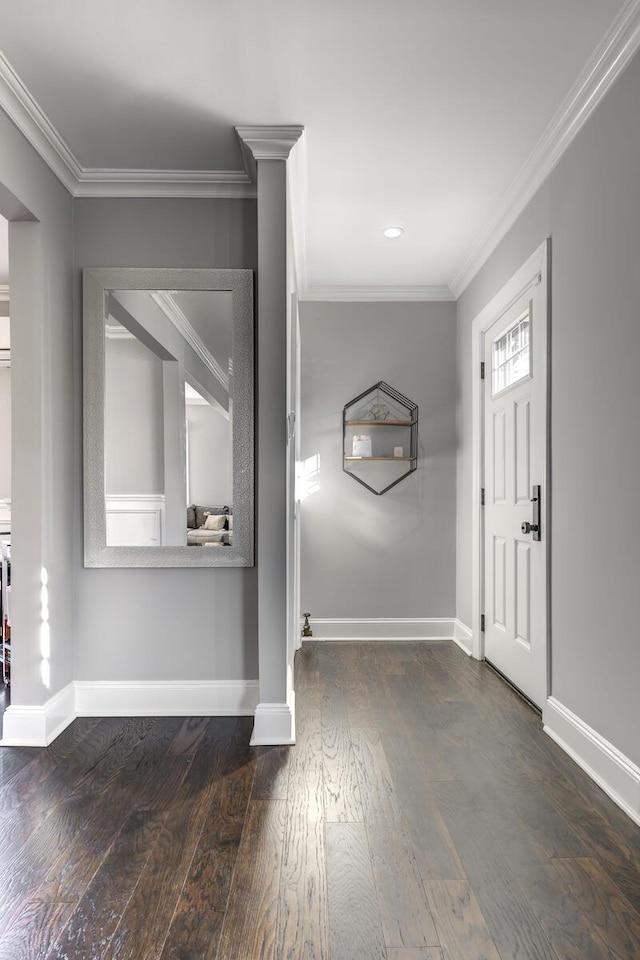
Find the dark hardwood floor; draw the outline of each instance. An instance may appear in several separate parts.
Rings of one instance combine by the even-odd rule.
[[[401,960],[632,960],[640,958],[640,830],[542,732],[539,717],[486,666],[468,659],[451,643],[308,643],[297,658],[297,746],[250,749],[251,720],[195,718],[79,719],[46,750],[0,748],[0,960]]]

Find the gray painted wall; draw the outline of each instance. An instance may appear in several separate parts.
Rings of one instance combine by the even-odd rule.
[[[186,415],[189,431],[189,502],[199,504],[232,505],[231,465],[231,422],[223,416],[217,408],[211,405],[187,404]]]
[[[11,499],[11,368],[0,368],[0,499]]]
[[[79,463],[79,447],[74,427],[74,395],[69,386],[74,381],[73,319],[71,268],[72,234],[72,202],[68,193],[4,113],[0,112],[0,213],[11,221],[9,231],[12,331],[12,434],[18,438],[23,456],[12,463],[12,490],[13,634],[14,638],[12,704],[41,704],[73,678],[73,594],[74,572],[73,533],[75,516],[79,508],[73,466]],[[42,682],[40,639],[40,579],[42,566],[48,569],[51,649],[49,686]]]
[[[164,494],[164,428],[163,405],[163,362],[137,339],[107,339],[105,345],[105,482],[107,495]]]
[[[8,241],[8,221],[0,215],[0,284],[9,284],[9,279]]]
[[[469,624],[471,607],[470,513],[471,501],[471,323],[479,311],[548,235],[552,237],[551,426],[552,474],[552,694],[636,763],[640,763],[640,699],[638,695],[640,652],[636,627],[640,619],[640,514],[636,508],[640,457],[640,375],[640,269],[637,262],[640,249],[640,126],[637,121],[640,98],[640,57],[636,57],[600,105],[533,200],[458,303],[459,430],[457,615]]]
[[[302,411],[301,436],[302,460],[320,454],[320,489],[301,502],[301,607],[319,618],[406,617],[455,617],[455,552],[456,384],[455,303],[300,303]],[[419,462],[417,471],[381,497],[375,496],[342,471],[342,411],[344,404],[381,379],[419,404]]]
[[[78,461],[76,477],[77,502],[74,543],[75,548],[77,621],[76,678],[82,680],[108,680],[253,679],[257,677],[257,622],[256,569],[103,570],[82,568],[81,468]],[[78,377],[76,381],[77,437],[81,436],[80,330],[81,320],[81,267],[89,266],[257,268],[255,201],[152,199],[80,199],[75,201],[75,273]]]

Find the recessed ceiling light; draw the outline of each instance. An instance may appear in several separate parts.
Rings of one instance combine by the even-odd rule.
[[[387,238],[391,239],[400,237],[404,233],[404,229],[400,227],[388,227],[382,231],[383,235]]]

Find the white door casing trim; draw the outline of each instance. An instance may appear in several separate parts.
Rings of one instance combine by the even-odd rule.
[[[630,818],[640,825],[640,768],[601,735],[565,706],[553,697],[548,697],[543,710],[543,722],[545,731],[605,792]]]
[[[484,464],[483,413],[484,401],[483,382],[480,378],[480,364],[484,357],[484,334],[528,288],[539,281],[543,296],[542,313],[547,319],[547,349],[546,368],[543,372],[545,379],[545,393],[547,400],[547,436],[542,503],[543,540],[547,565],[546,602],[547,654],[547,692],[550,692],[549,677],[550,662],[549,651],[550,627],[548,614],[550,605],[548,575],[550,568],[550,492],[549,421],[550,417],[549,376],[550,339],[548,335],[550,296],[549,292],[551,240],[546,240],[532,255],[474,319],[472,326],[472,484],[471,488],[472,506],[472,619],[471,628],[473,640],[472,653],[476,659],[484,659],[484,636],[481,630],[481,616],[483,612],[484,562],[483,520],[480,493],[484,480]]]

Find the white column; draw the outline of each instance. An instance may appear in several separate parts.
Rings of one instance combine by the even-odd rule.
[[[163,361],[164,465],[164,525],[163,546],[186,546],[186,509],[187,505],[186,478],[186,420],[184,390],[184,374],[180,363],[176,361]]]
[[[256,473],[257,492],[256,529],[258,593],[258,630],[260,701],[256,711],[252,744],[292,743],[295,735],[292,679],[287,668],[287,364],[287,158],[304,129],[299,126],[281,127],[245,127],[236,129],[249,159],[257,165],[258,211],[257,354],[257,450]]]

